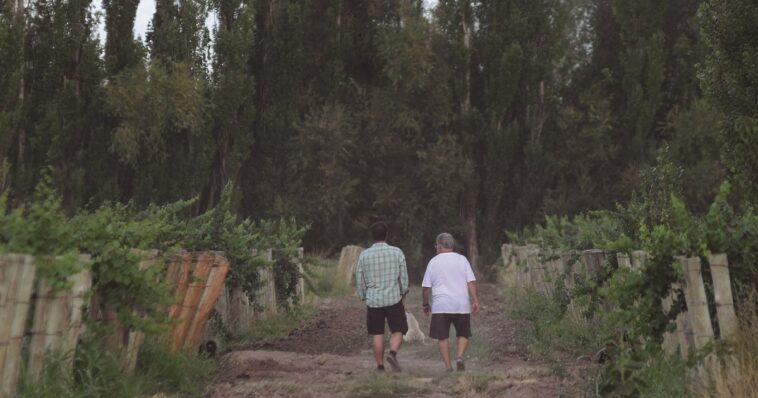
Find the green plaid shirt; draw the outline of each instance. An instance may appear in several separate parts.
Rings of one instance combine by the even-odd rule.
[[[403,253],[399,248],[383,243],[375,243],[369,248],[362,252],[359,257],[356,269],[356,277],[358,294],[361,300],[365,301],[368,307],[376,308],[390,306],[399,302],[404,294],[408,292],[408,276],[405,258]]]

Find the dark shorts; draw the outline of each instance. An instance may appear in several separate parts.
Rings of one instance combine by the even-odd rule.
[[[459,314],[437,313],[432,314],[429,337],[439,340],[447,339],[449,336],[450,325],[452,324],[455,328],[457,337],[471,337],[470,314]]]
[[[407,319],[402,301],[390,306],[377,308],[367,307],[367,329],[369,335],[383,335],[385,330],[385,318],[391,333],[401,332],[403,335],[407,333],[408,329]]]

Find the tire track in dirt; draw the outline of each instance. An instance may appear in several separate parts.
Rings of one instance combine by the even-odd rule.
[[[223,371],[206,390],[206,396],[214,398],[241,397],[361,397],[384,396],[433,397],[556,397],[577,395],[583,366],[578,365],[558,374],[548,365],[530,362],[521,336],[527,325],[507,317],[507,303],[493,285],[481,284],[480,288],[481,314],[472,320],[473,335],[467,357],[467,373],[445,373],[435,342],[404,344],[399,354],[404,370],[402,374],[375,373],[369,338],[365,332],[365,306],[354,297],[339,298],[323,305],[318,316],[292,331],[290,335],[280,340],[257,344],[224,356]],[[406,301],[406,310],[415,315],[424,333],[428,332],[429,318],[421,314],[420,288],[413,288]]]

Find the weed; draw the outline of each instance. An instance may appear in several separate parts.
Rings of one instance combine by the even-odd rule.
[[[290,332],[308,320],[314,317],[319,311],[315,308],[304,304],[303,306],[293,307],[281,314],[267,318],[265,322],[261,321],[257,322],[254,328],[245,333],[234,336],[232,336],[229,342],[230,348],[245,346],[253,343],[277,340],[288,336]]]
[[[758,316],[755,309],[755,294],[742,312],[743,318],[738,331],[734,337],[727,341],[727,352],[718,357],[711,355],[706,357],[703,364],[697,367],[694,373],[692,395],[696,397],[714,397],[718,398],[727,397],[745,397],[758,396],[758,337]]]
[[[604,345],[603,333],[599,333],[600,322],[586,320],[582,317],[572,317],[562,307],[560,303],[535,291],[529,291],[526,295],[514,301],[513,317],[530,321],[532,330],[526,336],[530,354],[548,359],[554,359],[561,354],[575,356],[589,353]]]
[[[389,398],[401,396],[418,396],[429,392],[427,387],[421,386],[416,383],[406,375],[400,375],[389,373],[371,373],[357,379],[351,391],[350,396],[354,398]]]

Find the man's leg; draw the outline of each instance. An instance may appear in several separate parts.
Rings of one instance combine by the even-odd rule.
[[[390,350],[395,352],[397,353],[402,345],[403,341],[403,333],[401,332],[395,332],[391,334],[390,341]]]
[[[407,320],[402,300],[386,310],[388,314],[387,319],[388,325],[391,333],[390,340],[390,352],[386,359],[388,363],[392,366],[393,370],[397,372],[402,371],[402,368],[396,356],[403,342],[403,336],[408,330]]]
[[[378,366],[383,366],[384,339],[384,335],[373,335],[373,349],[376,362]]]
[[[440,339],[439,342],[439,350],[446,367],[446,369],[452,369],[449,348],[449,339],[445,338],[447,339]]]
[[[453,324],[456,330],[457,340],[457,350],[456,369],[459,371],[465,371],[465,366],[464,356],[468,345],[471,334],[470,319],[470,314],[456,314]]]
[[[451,365],[449,349],[449,331],[451,320],[449,314],[435,313],[437,314],[432,314],[432,319],[431,319],[429,336],[438,340],[439,350],[447,370],[452,369]]]
[[[383,362],[384,340],[384,316],[383,309],[379,308],[375,308],[367,307],[367,330],[369,335],[372,336],[372,344],[375,358],[378,370],[384,370]]]
[[[457,340],[457,358],[464,358],[464,355],[469,341],[469,337],[458,337]]]

